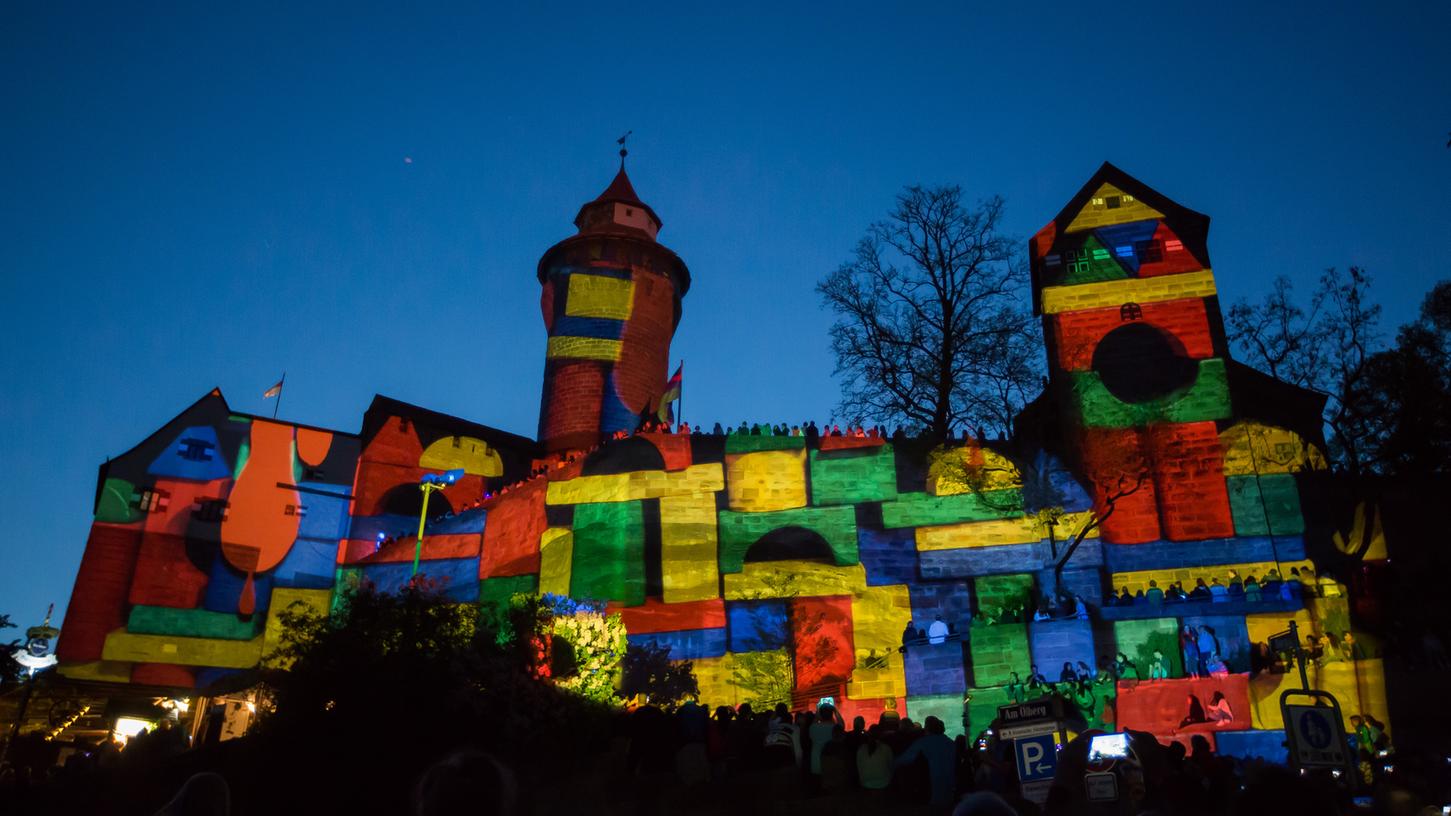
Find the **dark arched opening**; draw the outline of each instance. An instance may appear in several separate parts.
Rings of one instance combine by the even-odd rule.
[[[834,553],[825,539],[815,531],[795,526],[788,526],[773,531],[763,536],[749,547],[744,558],[745,563],[758,562],[792,560],[819,561],[825,563],[835,563]]]
[[[1121,326],[1108,333],[1095,348],[1091,365],[1111,394],[1126,403],[1141,403],[1164,397],[1188,387],[1196,380],[1198,368],[1197,363],[1185,355],[1181,344],[1159,329],[1145,323],[1136,322]]]
[[[635,436],[624,439],[609,441],[587,457],[582,468],[582,475],[610,475],[650,470],[663,470],[666,466],[658,448],[645,438]]]
[[[423,498],[421,488],[416,484],[401,484],[392,488],[385,494],[381,503],[384,514],[402,515],[416,518],[421,514]],[[453,508],[450,502],[441,492],[433,491],[428,504],[428,517],[433,518],[451,512]]]

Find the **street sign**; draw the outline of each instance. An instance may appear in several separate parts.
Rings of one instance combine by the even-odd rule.
[[[1015,739],[1015,753],[1020,781],[1029,782],[1047,779],[1051,780],[1056,772],[1057,762],[1056,740],[1053,734],[1028,737]]]
[[[998,738],[1002,740],[1008,740],[1041,735],[1053,735],[1059,730],[1059,723],[1055,720],[1046,720],[1044,721],[1037,721],[1022,725],[1000,728],[997,733]]]
[[[1055,737],[1052,733],[1034,736],[1017,738],[1014,742],[1014,749],[1021,789],[1023,797],[1040,805],[1045,805],[1056,771],[1058,757]]]
[[[999,707],[998,721],[1001,726],[1007,726],[1039,720],[1053,719],[1057,718],[1056,708],[1054,698],[1049,697],[1027,702],[1005,705]]]
[[[1349,752],[1347,739],[1338,709],[1325,706],[1282,704],[1284,723],[1291,749],[1290,759],[1298,768],[1344,768],[1350,764]]]
[[[1110,802],[1118,800],[1118,791],[1117,776],[1109,771],[1101,773],[1089,773],[1084,776],[1085,789],[1087,797],[1090,802]]]

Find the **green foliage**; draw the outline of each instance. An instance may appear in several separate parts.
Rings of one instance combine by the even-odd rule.
[[[731,683],[744,692],[744,702],[748,703],[756,710],[768,710],[778,703],[790,704],[793,687],[793,669],[791,653],[787,650],[735,653],[732,659]]]
[[[611,709],[542,678],[538,631],[548,620],[547,609],[537,602],[497,609],[491,604],[484,615],[472,605],[451,602],[430,582],[419,581],[391,594],[377,592],[365,583],[343,596],[330,616],[318,616],[298,607],[278,611],[285,630],[281,645],[264,659],[263,687],[269,701],[259,726],[259,738],[287,742],[327,735],[335,742],[377,743],[382,729],[391,745],[416,745],[427,750],[468,742],[504,750],[559,750],[557,734],[570,732],[572,745],[582,745],[602,732]]]
[[[24,670],[11,654],[21,647],[21,640],[12,640],[8,643],[0,645],[0,686],[7,686],[20,682]],[[0,630],[16,627],[8,614],[0,614]]]
[[[568,659],[556,659],[552,665],[552,675],[560,687],[597,702],[606,702],[614,699],[621,672],[621,664],[626,654],[627,638],[624,625],[619,614],[607,615],[595,610],[580,610],[571,614],[553,616],[549,625],[556,655],[568,655]]]
[[[670,648],[651,643],[641,646],[629,645],[624,657],[621,696],[628,698],[643,696],[648,703],[656,705],[672,705],[699,695],[699,686],[693,670],[693,664],[690,660],[674,661],[669,660]]]

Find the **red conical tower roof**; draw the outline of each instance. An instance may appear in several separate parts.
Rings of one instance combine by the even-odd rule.
[[[654,241],[662,222],[650,206],[639,199],[627,174],[622,160],[619,171],[609,185],[598,197],[582,206],[574,221],[580,233],[611,233],[641,235]]]

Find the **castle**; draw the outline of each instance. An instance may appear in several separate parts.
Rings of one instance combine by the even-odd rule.
[[[533,591],[603,601],[622,615],[631,643],[669,646],[672,658],[692,660],[707,704],[750,700],[750,669],[776,665],[797,706],[830,696],[846,716],[940,716],[954,733],[985,728],[1001,705],[1020,698],[1034,666],[1053,683],[1065,669],[1099,679],[1077,685],[1086,724],[1146,730],[1170,740],[1204,733],[1223,753],[1283,757],[1279,691],[1296,683],[1263,644],[1291,619],[1321,646],[1311,685],[1334,692],[1347,715],[1361,711],[1388,721],[1383,667],[1371,639],[1354,630],[1346,589],[1306,556],[1326,545],[1303,500],[1306,476],[1324,468],[1319,396],[1282,384],[1230,360],[1207,248],[1208,220],[1106,163],[1029,243],[1034,311],[1041,316],[1050,376],[1043,394],[1023,411],[1011,442],[955,441],[945,448],[899,436],[633,433],[666,392],[669,347],[691,280],[685,261],[658,241],[662,220],[635,192],[623,168],[604,192],[578,211],[575,234],[546,251],[537,266],[547,343],[538,441],[379,396],[354,434],[234,412],[215,389],[100,471],[91,530],[57,651],[64,677],[174,689],[201,688],[257,664],[281,635],[277,611],[298,603],[326,612],[336,589],[359,577],[389,591],[412,579],[424,475],[457,469],[461,476],[432,495],[418,569],[458,602],[486,603]],[[1184,724],[1188,696],[1224,700],[1232,717]],[[1385,559],[1383,539],[1362,557]]]

